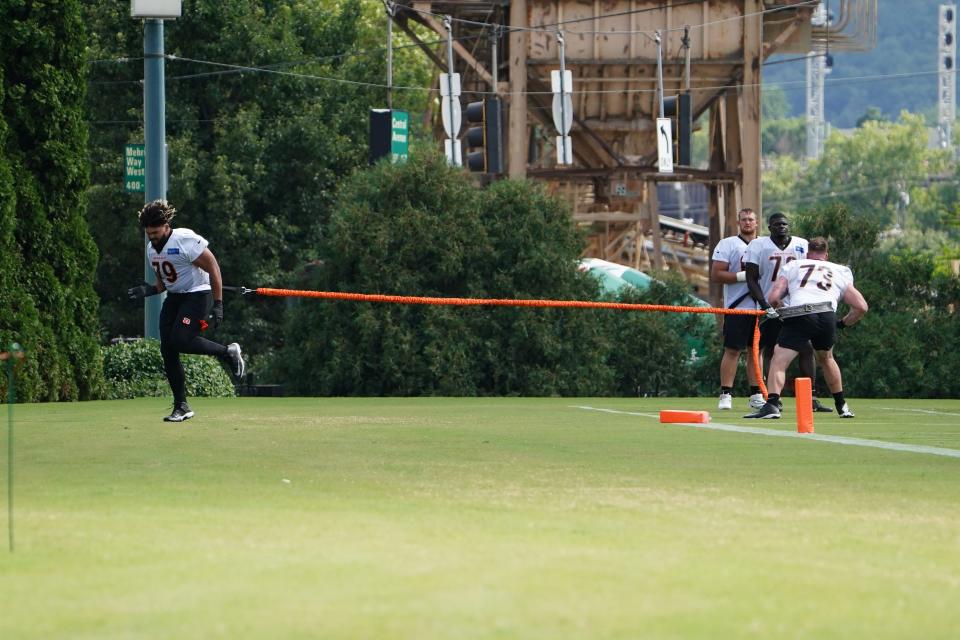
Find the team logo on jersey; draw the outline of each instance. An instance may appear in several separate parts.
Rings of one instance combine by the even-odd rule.
[[[175,248],[168,248],[167,250],[167,254],[170,255],[175,255],[179,254],[179,248],[173,247]]]
[[[185,317],[182,319],[182,323],[186,325],[190,325],[191,323],[191,321],[189,317]]]
[[[795,248],[795,252],[800,256],[804,255],[805,251],[803,247],[801,246],[796,246]]]

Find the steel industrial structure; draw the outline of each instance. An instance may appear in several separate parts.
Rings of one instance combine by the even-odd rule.
[[[507,101],[506,158],[508,176],[542,179],[571,200],[576,221],[591,227],[590,256],[654,270],[679,269],[706,294],[707,248],[736,229],[735,212],[744,205],[761,211],[760,136],[762,61],[776,53],[803,55],[812,50],[860,50],[874,46],[876,34],[876,0],[833,0],[834,20],[816,27],[810,20],[820,3],[815,0],[449,0],[429,2],[402,0],[392,6],[397,25],[436,63],[438,73],[448,71],[442,48],[430,41],[448,37],[443,16],[451,16],[455,71],[461,74],[464,102],[495,92]],[[705,167],[678,166],[672,174],[658,173],[655,120],[661,96],[657,89],[657,33],[661,38],[663,58],[663,95],[691,94],[694,120],[707,129],[708,151]],[[677,246],[665,248],[655,186],[664,181],[698,182],[707,186],[710,196],[708,233],[679,233]],[[566,68],[573,71],[573,167],[557,166],[550,72],[559,68],[558,31],[564,36]],[[503,55],[496,63],[498,82],[493,87],[492,42],[498,41]],[[436,32],[428,38],[417,24]],[[682,242],[700,249],[683,251]]]

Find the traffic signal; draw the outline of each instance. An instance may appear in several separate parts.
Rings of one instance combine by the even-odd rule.
[[[940,42],[939,46],[940,54],[940,64],[941,70],[948,71],[952,71],[954,66],[954,58],[956,47],[954,40],[954,9],[953,5],[940,5],[940,19],[939,23],[940,31]]]
[[[466,135],[466,145],[468,149],[466,164],[471,171],[483,172],[489,174],[499,174],[503,172],[502,151],[502,134],[501,101],[499,97],[493,96],[480,101],[469,103],[466,109],[466,119],[469,125]]]
[[[675,124],[673,128],[675,133],[676,159],[676,164],[684,166],[690,166],[692,161],[692,139],[693,131],[692,108],[692,99],[690,94],[682,94],[675,96],[664,96],[664,115],[673,119]]]

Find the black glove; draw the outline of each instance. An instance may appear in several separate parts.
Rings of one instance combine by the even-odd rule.
[[[158,293],[155,285],[150,285],[144,282],[143,284],[133,287],[127,290],[128,299],[136,300],[155,295]]]
[[[842,318],[841,319],[837,319],[836,326],[837,330],[841,330],[846,328],[847,326],[844,322]]]
[[[215,330],[222,324],[224,315],[223,310],[223,304],[222,300],[214,300],[213,307],[210,316],[212,326]]]

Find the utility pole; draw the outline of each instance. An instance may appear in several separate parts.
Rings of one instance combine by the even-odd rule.
[[[815,50],[807,53],[806,66],[806,157],[811,160],[819,158],[822,154],[825,138],[824,96],[824,87],[825,75],[829,72],[826,63],[826,51]],[[825,5],[821,2],[815,10],[810,23],[814,26],[824,26],[828,21]]]
[[[131,17],[144,20],[144,100],[145,160],[145,202],[167,198],[167,159],[165,139],[165,79],[164,20],[178,18],[181,14],[181,0],[131,0]],[[144,297],[144,337],[159,339],[159,314],[165,295]],[[145,254],[144,265],[144,280],[151,282],[157,277]]]

